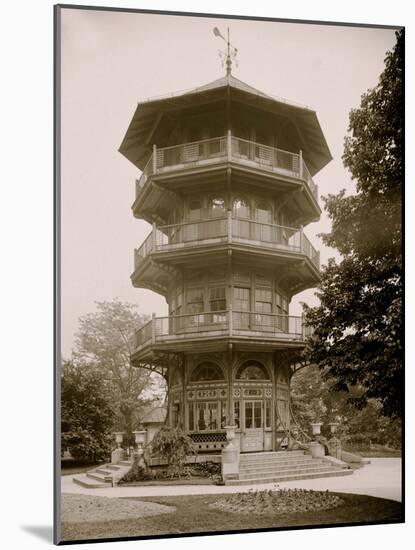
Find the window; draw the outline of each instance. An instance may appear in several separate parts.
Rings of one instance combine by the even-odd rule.
[[[193,421],[192,425],[189,426],[190,430],[206,431],[207,430],[218,430],[220,425],[219,418],[218,402],[197,402],[190,405],[191,408],[194,407]],[[189,419],[189,423],[190,425],[190,417]]]
[[[261,223],[268,224],[272,224],[272,211],[271,206],[266,200],[261,200],[256,203],[255,216],[256,221]]]
[[[203,293],[203,288],[194,288],[192,289],[188,289],[187,294],[187,299],[186,312],[190,314],[203,312],[204,308]]]
[[[244,409],[245,415],[245,429],[255,429],[262,428],[262,401],[245,401],[245,405]]]
[[[276,325],[278,329],[284,332],[288,332],[288,301],[283,295],[276,291],[275,294],[276,312],[279,316],[276,320]]]
[[[233,200],[233,214],[235,217],[248,218],[250,217],[250,210],[248,201],[245,199],[238,197]]]
[[[225,200],[221,197],[214,197],[209,200],[209,215],[212,217],[217,217],[224,216],[226,213]]]
[[[236,378],[240,380],[269,380],[269,376],[264,366],[260,363],[256,361],[251,361],[243,364],[238,370]]]
[[[211,312],[224,312],[226,309],[226,288],[221,286],[222,287],[214,287],[209,289],[209,304]],[[213,315],[211,319],[213,323],[222,323],[226,322],[226,313],[222,313]]]
[[[192,382],[212,381],[223,380],[224,378],[223,371],[217,364],[210,362],[204,362],[197,366],[193,371],[191,375],[190,380]]]
[[[255,315],[255,320],[257,324],[268,326],[272,324],[272,291],[269,289],[255,289],[255,312],[264,315]]]
[[[193,200],[189,202],[189,209],[188,207],[189,213],[188,211],[190,221],[200,220],[202,217],[202,204],[200,200]]]
[[[241,328],[247,328],[249,325],[250,297],[250,289],[242,287],[234,287],[233,292],[234,322],[236,329]]]

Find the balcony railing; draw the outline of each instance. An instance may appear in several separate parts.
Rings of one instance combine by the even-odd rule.
[[[319,253],[312,245],[301,229],[277,225],[262,223],[247,219],[233,217],[231,212],[227,212],[229,216],[164,226],[158,226],[154,225],[153,230],[140,247],[135,250],[135,268],[136,270],[145,257],[153,253],[170,251],[193,247],[222,243],[239,243],[281,251],[305,254],[318,269],[320,264]]]
[[[318,190],[302,157],[302,153],[294,153],[232,136],[230,133],[225,136],[161,148],[153,147],[153,153],[136,184],[136,197],[140,193],[151,175],[182,168],[226,161],[231,161],[256,167],[272,172],[290,176],[305,182],[317,202]]]
[[[134,339],[135,351],[138,351],[147,345],[185,340],[201,340],[216,337],[238,337],[304,341],[306,337],[312,335],[312,330],[304,324],[302,317],[269,313],[230,310],[160,317],[155,317],[145,325],[135,332]]]

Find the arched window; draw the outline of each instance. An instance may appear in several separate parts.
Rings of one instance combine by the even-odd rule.
[[[249,218],[250,216],[250,211],[249,202],[245,199],[241,197],[236,197],[233,201],[232,206],[233,214],[235,217],[244,218]]]
[[[261,223],[268,224],[272,224],[272,208],[270,203],[265,200],[260,200],[256,202],[255,215],[256,221]]]
[[[214,217],[220,217],[225,215],[226,213],[225,201],[223,197],[217,196],[213,197],[211,197],[208,202],[208,208],[209,216]]]
[[[213,381],[222,380],[224,379],[223,371],[217,364],[210,362],[203,362],[196,367],[193,371],[191,375],[190,380],[192,382]]]
[[[248,361],[243,364],[238,370],[237,374],[236,379],[241,380],[269,380],[269,376],[264,366],[260,363],[256,361]]]
[[[189,202],[188,213],[190,222],[191,221],[200,220],[202,217],[202,202],[199,200],[191,200]]]

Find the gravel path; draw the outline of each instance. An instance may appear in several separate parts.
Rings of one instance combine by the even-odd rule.
[[[95,522],[139,518],[174,512],[176,507],[147,502],[143,502],[124,499],[117,499],[105,497],[81,495],[62,494],[61,521],[70,523],[87,522]]]

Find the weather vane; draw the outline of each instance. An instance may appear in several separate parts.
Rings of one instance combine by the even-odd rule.
[[[223,39],[227,44],[227,51],[219,50],[219,56],[222,61],[222,68],[226,61],[226,74],[228,77],[231,73],[232,64],[232,60],[236,61],[235,62],[235,66],[238,67],[238,61],[236,58],[238,51],[230,42],[230,38],[229,27],[227,29],[227,39],[223,36],[218,28],[214,26],[213,32],[215,36]]]

